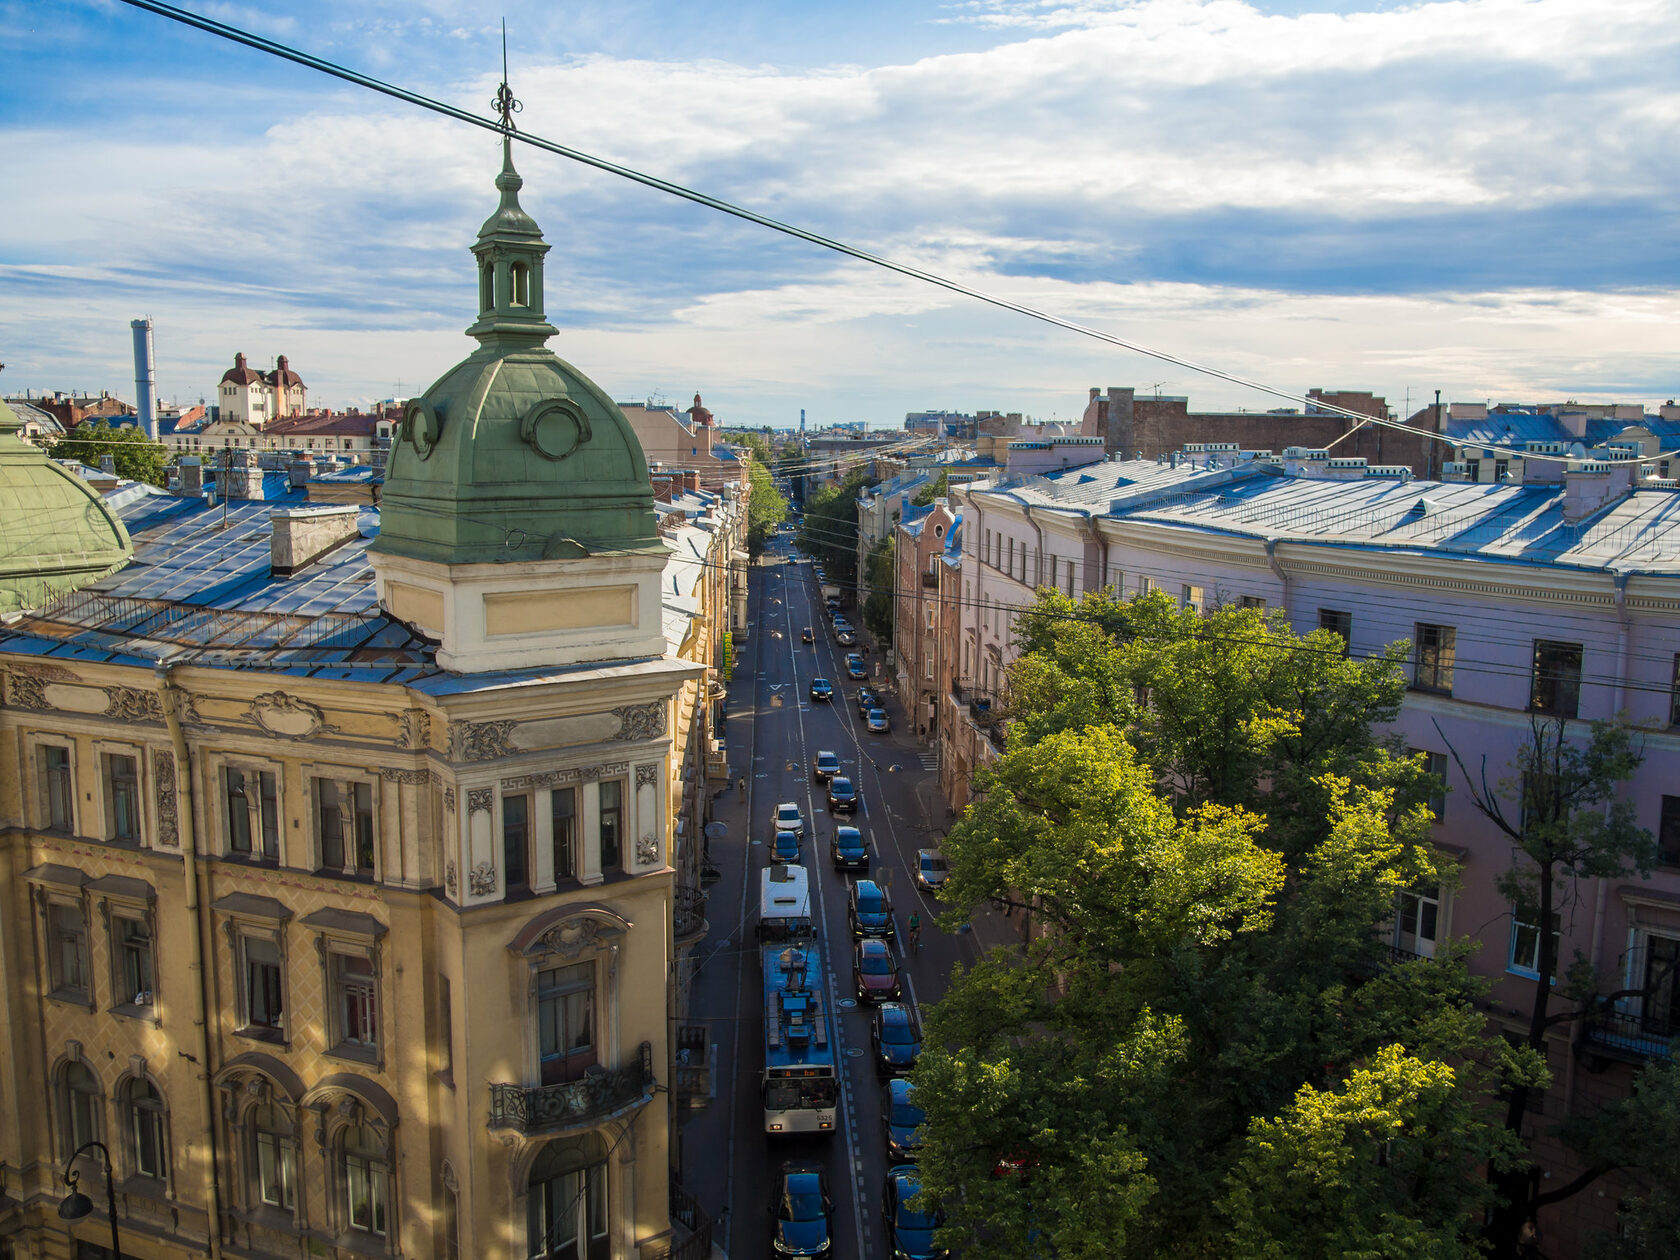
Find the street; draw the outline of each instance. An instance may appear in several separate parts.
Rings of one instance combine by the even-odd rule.
[[[931,749],[919,749],[895,700],[886,701],[895,729],[885,736],[866,733],[853,698],[859,683],[845,679],[844,654],[830,635],[810,567],[771,553],[752,568],[748,610],[753,634],[740,650],[730,693],[728,742],[731,766],[748,778],[745,802],[734,785],[716,799],[713,813],[729,830],[709,851],[723,877],[710,888],[707,937],[698,948],[689,1023],[707,1022],[715,1047],[716,1098],[706,1110],[693,1112],[681,1131],[682,1182],[717,1222],[714,1238],[733,1258],[769,1256],[772,1230],[769,1208],[775,1171],[786,1158],[821,1162],[835,1201],[835,1257],[887,1258],[879,1212],[887,1158],[882,1134],[879,1084],[869,1052],[871,1010],[853,1000],[847,901],[850,876],[833,870],[828,843],[837,822],[827,813],[825,789],[812,778],[812,762],[819,750],[833,750],[860,793],[856,821],[872,854],[870,877],[887,886],[897,922],[905,1000],[920,1005],[942,994],[954,963],[1006,938],[1008,927],[991,916],[951,935],[932,922],[942,907],[915,887],[917,849],[936,846],[948,824]],[[780,801],[797,801],[807,824],[801,859],[810,873],[817,948],[825,959],[829,1005],[836,1013],[841,1096],[838,1132],[826,1137],[779,1138],[765,1134],[759,1095],[763,1028],[761,978],[754,928],[759,874],[767,862],[772,812]],[[922,948],[915,957],[904,957],[907,918],[913,910],[922,916]],[[809,682],[820,675],[835,684],[833,702],[812,702]],[[877,685],[879,653],[870,654],[871,685]],[[799,641],[806,625],[815,631],[814,645]]]

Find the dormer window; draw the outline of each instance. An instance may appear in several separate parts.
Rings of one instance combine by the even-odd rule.
[[[530,306],[530,278],[528,265],[516,261],[510,267],[511,291],[510,306],[523,308]]]

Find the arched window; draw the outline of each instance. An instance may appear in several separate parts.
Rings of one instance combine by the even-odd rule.
[[[340,1144],[344,1195],[345,1223],[352,1230],[381,1237],[386,1236],[388,1229],[388,1169],[385,1146],[374,1129],[367,1125],[349,1125],[340,1134]]]
[[[510,267],[511,289],[511,297],[510,304],[515,307],[528,307],[530,303],[529,269],[525,263],[515,262]]]
[[[296,1160],[292,1124],[283,1111],[272,1103],[262,1103],[251,1110],[248,1122],[250,1149],[251,1191],[256,1201],[269,1206],[291,1211],[295,1202]]]
[[[481,264],[480,273],[480,299],[482,311],[490,311],[494,306],[494,270],[492,262],[487,261]]]
[[[86,1064],[76,1061],[64,1067],[60,1080],[61,1137],[64,1148],[63,1155],[67,1157],[87,1143],[100,1137],[100,1110],[101,1090],[98,1080]]]
[[[598,1134],[586,1134],[579,1139],[551,1142],[536,1158],[529,1178],[528,1195],[529,1256],[534,1260],[603,1260],[610,1255],[606,1148]]]
[[[142,1078],[135,1078],[126,1085],[123,1102],[128,1152],[134,1174],[166,1181],[169,1174],[169,1148],[167,1132],[167,1110],[163,1099],[151,1082]]]

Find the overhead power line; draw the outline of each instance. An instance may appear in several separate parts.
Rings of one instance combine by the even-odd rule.
[[[122,0],[126,4],[484,130],[510,137],[530,146],[889,271],[1171,365],[1325,413],[1334,414],[1363,424],[1387,428],[1455,446],[1450,437],[1353,410],[1323,399],[1303,396],[1067,319],[934,273],[889,259],[844,242],[769,217],[714,196],[505,125],[500,118],[482,116],[361,73],[344,66],[159,0]],[[1504,452],[1532,460],[1566,463],[1572,458],[1477,442],[1477,448]]]

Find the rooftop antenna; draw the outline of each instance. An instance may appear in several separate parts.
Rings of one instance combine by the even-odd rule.
[[[1168,382],[1162,381],[1157,381],[1151,386],[1157,399],[1160,397],[1160,387]]]

